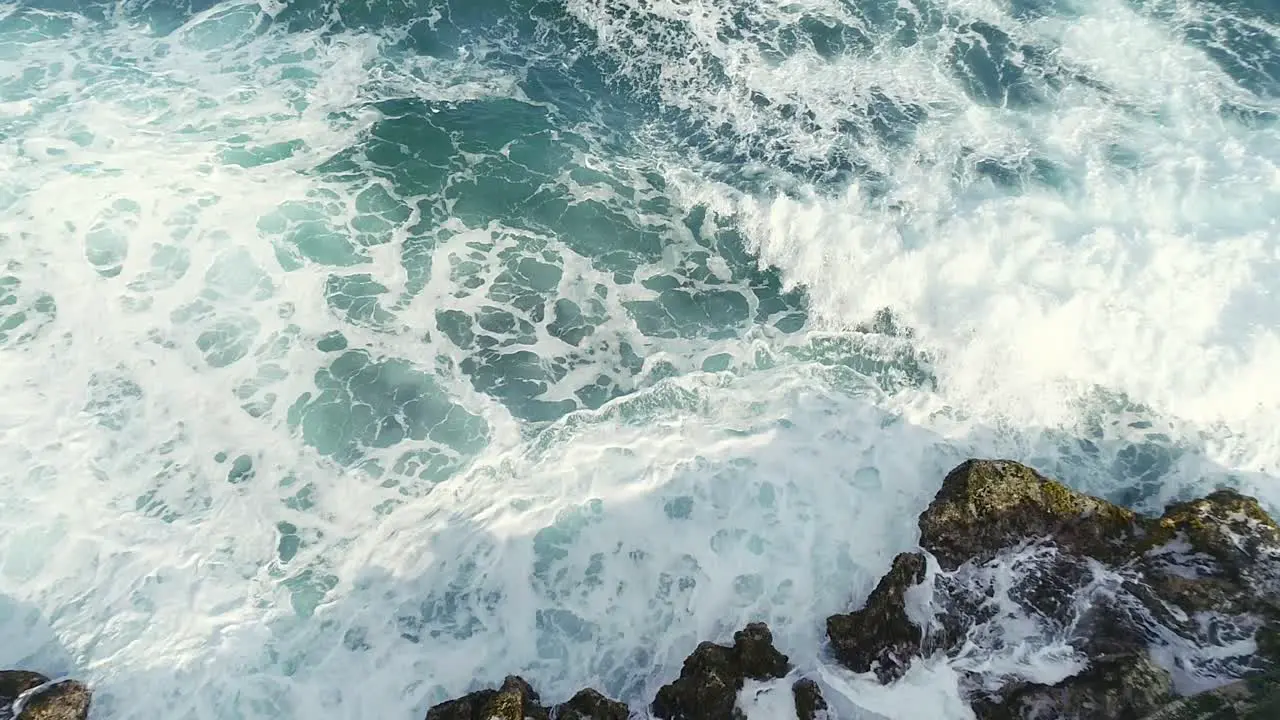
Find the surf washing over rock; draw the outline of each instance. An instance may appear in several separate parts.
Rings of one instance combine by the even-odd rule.
[[[959,565],[916,524],[950,471],[969,458],[1010,458],[1142,518],[1231,489],[1274,518],[1280,505],[1280,249],[1276,222],[1280,199],[1280,18],[1269,3],[1205,1],[767,0],[226,0],[27,0],[0,4],[0,667],[90,687],[94,719],[423,718],[431,708],[522,676],[549,714],[587,687],[632,709],[648,708],[704,641],[732,649],[735,635],[759,621],[789,665],[785,678],[744,675],[737,705],[751,718],[790,717],[815,685],[834,718],[968,718],[980,695],[1038,703],[1084,669],[1083,638],[1110,638],[1121,657],[1142,637],[1176,692],[1189,697],[1243,675],[1262,610],[1196,574],[1224,560],[1198,556],[1193,518],[1164,555],[1126,556],[1129,541],[1091,524],[1044,544]],[[862,610],[887,572],[905,607],[884,609],[885,644],[853,648],[829,639],[826,619]],[[1107,596],[1125,610],[1116,633],[1093,633]],[[934,628],[932,609],[971,606],[961,626]]]
[[[1017,462],[971,460],[953,470],[919,520],[922,552],[901,553],[859,610],[826,619],[831,646],[842,665],[888,684],[903,677],[913,663],[942,660],[963,669],[961,684],[978,720],[1193,719],[1264,720],[1280,709],[1280,529],[1253,499],[1228,490],[1169,507],[1160,517],[1147,518],[1070,489]],[[793,680],[794,717],[811,720],[828,708],[813,678],[792,678],[788,658],[773,647],[769,628],[755,622],[736,634],[731,648],[703,642],[685,662],[679,678],[660,689],[648,710],[663,720],[730,720],[743,717],[748,681]],[[500,692],[484,691],[431,709],[428,720],[548,716],[525,681],[509,677]],[[1002,655],[1038,653],[1077,664],[1055,683],[1038,682],[1019,673],[1019,665],[1002,663]],[[623,716],[620,706],[599,699],[584,716],[605,719]],[[574,704],[599,694],[586,689],[567,706],[551,711],[555,717],[584,717]],[[504,697],[521,698],[524,715],[501,710]],[[1200,683],[1208,676],[1219,686],[1206,691]]]

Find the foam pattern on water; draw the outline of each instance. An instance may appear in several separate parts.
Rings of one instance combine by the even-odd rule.
[[[949,468],[970,454],[1012,456],[1107,497],[1145,508],[1225,483],[1277,504],[1276,390],[1268,371],[1280,357],[1276,227],[1275,21],[1267,10],[1184,3],[1063,5],[571,1],[520,6],[464,4],[147,3],[0,12],[0,463],[0,663],[75,674],[97,686],[96,717],[416,717],[432,703],[521,671],[554,703],[588,683],[640,706],[701,639],[724,640],[748,620],[767,620],[798,671],[822,678],[837,717],[899,717],[903,706],[963,718],[954,666],[924,662],[892,689],[839,671],[821,656],[822,618],[860,602],[894,554],[915,544],[912,522]],[[743,700],[757,719],[784,707],[777,688]]]

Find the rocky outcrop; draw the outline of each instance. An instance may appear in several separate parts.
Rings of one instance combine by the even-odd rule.
[[[796,711],[798,720],[825,720],[828,709],[828,705],[817,683],[810,679],[801,679],[794,684],[792,688]]]
[[[627,720],[629,713],[628,707],[622,703],[609,699],[592,689],[587,689],[579,692],[567,702],[560,706],[554,714],[556,720]]]
[[[685,661],[679,678],[659,690],[651,706],[653,716],[665,720],[740,720],[743,716],[737,706],[738,696],[748,679],[764,681],[785,678],[790,670],[788,658],[774,647],[771,631],[764,623],[752,623],[735,634],[732,647],[707,642],[701,643]],[[482,690],[436,705],[427,712],[428,720],[627,720],[630,710],[625,704],[609,699],[592,689],[583,690],[566,702],[551,708],[544,707],[537,693],[522,677],[508,676],[499,690]],[[798,720],[823,720],[828,706],[817,684],[813,680],[800,679],[792,688]]]
[[[552,720],[626,720],[629,713],[626,705],[609,699],[592,689],[583,690],[565,703],[549,709],[542,706],[538,694],[527,681],[517,676],[508,676],[499,690],[481,690],[433,707],[428,712],[426,720]]]
[[[1016,462],[973,460],[949,472],[932,503],[918,518],[921,552],[900,553],[861,607],[826,619],[832,654],[843,664],[887,684],[901,677],[916,658],[936,654],[999,654],[1029,647],[1074,654],[1083,669],[1057,683],[1043,684],[1030,677],[969,675],[963,687],[979,720],[1272,720],[1280,717],[1280,674],[1262,675],[1280,668],[1280,529],[1254,499],[1229,490],[1169,506],[1159,518],[1149,518],[1074,490]],[[660,720],[742,720],[737,700],[748,679],[764,681],[787,678],[791,666],[764,624],[755,623],[736,633],[732,646],[704,642],[685,660],[679,677],[659,690],[649,709]],[[588,689],[561,705],[546,709],[527,681],[509,676],[500,689],[480,691],[430,709],[427,720],[624,720],[629,708]],[[827,717],[827,705],[816,682],[802,678],[791,686],[797,720],[819,720]],[[1188,675],[1245,679],[1193,697],[1178,699],[1166,662]],[[985,667],[1019,667],[1016,657],[1008,659]]]
[[[733,646],[724,646],[706,642],[701,643],[685,661],[679,679],[659,689],[651,708],[654,716],[666,720],[731,720],[742,715],[736,706],[738,694],[747,679],[766,680],[785,677],[789,669],[788,657],[774,648],[771,631],[762,623],[753,623],[735,634]]]
[[[978,717],[990,720],[1019,720],[1038,717],[1037,713],[1052,708],[1052,717],[1058,720],[1141,720],[1144,716],[1169,702],[1173,697],[1169,673],[1154,663],[1146,653],[1105,658],[1094,662],[1085,671],[1053,685],[1029,683],[1007,688],[997,698],[975,700],[973,709]]]
[[[1254,499],[1229,490],[1170,506],[1159,518],[1145,518],[1098,498],[1081,494],[1017,462],[973,460],[949,472],[935,498],[919,518],[920,544],[942,570],[925,589],[925,557],[914,554],[900,555],[861,610],[828,619],[828,632],[836,658],[857,672],[873,671],[882,683],[899,678],[914,656],[987,645],[997,653],[1005,641],[997,624],[1012,613],[1031,621],[1043,642],[1066,640],[1087,663],[1085,670],[1054,685],[1041,685],[1018,678],[975,678],[968,689],[980,720],[1030,720],[1041,717],[1140,720],[1173,701],[1170,673],[1152,661],[1148,648],[1161,646],[1181,664],[1221,677],[1245,677],[1280,665],[1280,530]],[[918,627],[907,616],[907,596],[913,587],[928,594],[936,615]],[[1198,657],[1177,655],[1205,649]]]
[[[1142,720],[1274,720],[1280,717],[1280,675],[1259,676],[1229,684],[1225,686],[1187,698],[1175,701],[1147,716]]]
[[[1102,560],[1113,560],[1125,555],[1142,526],[1134,513],[1102,500],[1077,493],[1025,466],[1014,462],[969,460],[948,474],[930,506],[919,518],[920,544],[932,554],[944,570],[953,570],[967,562],[984,563],[1002,551],[1026,539],[1050,538],[1065,551]]]
[[[905,594],[911,588],[920,584],[925,579],[926,559],[921,553],[902,553],[895,558],[890,569],[869,596],[864,607],[851,613],[831,616],[826,622],[833,652],[844,664],[857,672],[874,671],[883,684],[901,676],[911,659],[920,653],[923,630],[907,617]]]
[[[51,681],[45,676],[30,671],[0,671],[0,720],[87,720],[92,695],[87,687],[74,680]]]

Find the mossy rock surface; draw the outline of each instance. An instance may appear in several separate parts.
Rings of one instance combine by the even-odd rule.
[[[48,682],[48,678],[38,673],[19,670],[0,671],[0,708],[7,708],[22,693]]]
[[[62,680],[41,689],[26,697],[15,720],[87,720],[91,703],[91,692],[87,686],[74,680]],[[13,707],[13,703],[22,692],[38,688],[48,682],[44,677],[34,673],[19,672],[15,674],[0,672],[0,703],[7,703],[8,707]],[[13,697],[8,697],[8,692],[21,687]]]
[[[1173,699],[1171,679],[1168,672],[1154,663],[1145,652],[1106,658],[1094,662],[1082,672],[1051,685],[1028,683],[1006,689],[997,698],[985,698],[974,702],[972,707],[978,720],[1040,720],[1047,717],[1057,720],[1138,720]]]
[[[820,720],[825,717],[829,707],[816,682],[808,678],[800,680],[793,684],[792,691],[798,720]]]
[[[581,691],[568,701],[552,711],[552,716],[557,720],[626,720],[629,716],[629,709],[625,704],[609,699],[593,689],[587,689]]]
[[[1219,490],[1202,498],[1170,505],[1160,518],[1150,522],[1146,538],[1138,545],[1141,551],[1150,551],[1178,540],[1185,540],[1191,551],[1205,555],[1217,561],[1223,574],[1233,580],[1247,577],[1254,568],[1274,569],[1280,547],[1280,527],[1261,507],[1257,500],[1230,490]]]
[[[1144,532],[1140,519],[1132,512],[1101,499],[1079,493],[1019,463],[1001,460],[970,460],[948,473],[932,503],[919,519],[921,546],[935,556],[943,569],[952,570],[967,562],[981,563],[1027,539],[1050,538],[1065,550],[1105,561],[1119,561],[1133,551],[1132,541]]]

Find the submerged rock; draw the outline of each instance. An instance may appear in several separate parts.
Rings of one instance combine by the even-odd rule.
[[[773,647],[771,631],[762,623],[753,623],[735,634],[733,646],[729,647],[707,642],[702,642],[685,661],[679,678],[659,690],[651,706],[654,716],[666,720],[731,720],[743,714],[736,708],[737,697],[747,678],[761,680],[783,678],[789,670],[788,658]]]
[[[923,630],[908,618],[905,605],[905,592],[925,580],[926,560],[921,553],[903,553],[895,557],[889,571],[870,594],[863,609],[847,614],[830,616],[827,621],[828,635],[837,658],[856,672],[874,671],[883,684],[901,676],[912,657],[920,652]]]
[[[0,720],[85,720],[88,716],[92,694],[85,685],[73,680],[64,680],[52,683],[44,676],[30,671],[0,671]]]
[[[482,690],[432,707],[427,714],[427,720],[548,720],[626,720],[629,714],[627,705],[608,699],[593,689],[582,690],[568,701],[549,710],[541,705],[540,697],[527,681],[517,676],[508,676],[499,690]]]
[[[1084,671],[1051,686],[1018,677],[972,677],[966,688],[981,720],[1033,720],[1041,718],[1138,720],[1172,700],[1173,686],[1168,672],[1153,662],[1147,648],[1157,648],[1186,674],[1223,678],[1243,678],[1280,665],[1280,529],[1254,499],[1226,489],[1170,507],[1158,518],[1145,518],[1105,501],[1077,492],[1016,462],[971,460],[950,471],[930,506],[919,516],[920,544],[942,569],[926,589],[934,615],[917,628],[907,617],[907,590],[926,579],[924,554],[901,554],[861,610],[828,618],[828,631],[836,658],[857,672],[874,671],[882,683],[900,677],[913,657],[933,653],[1012,653],[1014,646],[1052,647],[1086,661]],[[1011,619],[1021,635],[1008,635]]]

